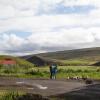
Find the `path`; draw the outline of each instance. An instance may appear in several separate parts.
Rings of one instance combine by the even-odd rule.
[[[63,93],[72,91],[73,90],[77,90],[77,89],[85,86],[86,85],[82,82],[75,81],[71,81],[63,80],[64,81],[60,80],[44,80],[38,79],[40,80],[36,79],[28,79],[12,78],[0,78],[0,90],[5,89],[12,89],[21,90],[31,93],[42,94],[40,95],[47,96],[54,95]]]

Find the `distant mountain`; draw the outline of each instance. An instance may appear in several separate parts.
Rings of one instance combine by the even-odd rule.
[[[97,57],[97,60],[99,56],[100,58],[100,47],[96,47],[98,48],[89,48],[81,49],[69,50],[54,52],[44,53],[38,54],[36,55],[43,57],[47,57],[53,59],[58,59],[62,60],[63,58],[63,60],[70,59],[83,58],[87,57],[85,58],[96,57]],[[92,59],[93,58],[91,58],[91,59]]]
[[[34,55],[30,55],[22,57],[23,58],[28,61],[32,63],[38,64],[41,62],[37,62],[39,61],[43,62],[40,64],[43,65],[50,63],[56,63],[66,65],[91,65],[100,61],[100,47],[95,47],[97,48],[86,48],[82,49],[68,50],[55,52],[43,53]],[[37,58],[37,61],[34,61],[36,60]]]

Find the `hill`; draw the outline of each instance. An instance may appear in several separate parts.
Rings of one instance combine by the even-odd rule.
[[[36,66],[44,66],[54,63],[60,64],[62,63],[58,60],[54,59],[50,59],[46,57],[39,56],[35,55],[30,55],[28,56],[20,57],[32,63]]]
[[[100,47],[95,47],[97,48],[89,48],[79,49],[71,50],[59,51],[55,52],[43,53],[32,55],[25,56],[21,57],[28,61],[32,63],[34,63],[35,58],[39,58],[35,63],[35,64],[39,64],[38,60],[41,61],[39,60],[43,61],[43,65],[46,64],[48,64],[48,62],[51,63],[57,63],[63,65],[61,64],[66,65],[91,65],[95,63],[100,62]]]
[[[86,59],[93,60],[99,60],[100,56],[100,47],[96,47],[98,48],[88,48],[82,49],[68,50],[63,51],[53,52],[45,53],[37,54],[38,56],[45,57],[53,59],[65,60],[70,59],[74,59],[78,58],[81,59],[79,58],[84,59],[88,60]]]

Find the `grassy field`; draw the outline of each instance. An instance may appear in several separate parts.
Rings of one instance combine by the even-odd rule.
[[[89,78],[96,79],[100,79],[100,67],[98,66],[99,67],[93,66],[89,66],[92,65],[97,62],[99,62],[100,58],[100,48],[89,48],[87,49],[71,50],[64,51],[52,53],[39,54],[40,57],[46,57],[51,59],[56,60],[60,62],[64,62],[62,63],[66,66],[58,66],[58,70],[57,77],[59,79],[77,76],[80,77],[84,76],[84,77],[88,76]],[[7,58],[9,58],[14,59],[17,63],[17,65],[13,66],[4,66],[0,65],[0,76],[7,77],[11,77],[28,78],[49,78],[50,75],[49,68],[48,66],[36,67],[35,66],[35,65],[30,62],[29,62],[24,59],[18,58],[19,57],[5,56],[0,56],[0,60]],[[27,57],[31,59],[32,55],[24,57],[25,58]],[[42,59],[38,60],[41,61],[41,60]]]
[[[88,75],[89,78],[96,79],[100,79],[100,67],[90,66],[59,66],[58,69],[57,77],[58,79],[72,77],[78,76],[79,77],[83,77],[81,76],[87,77]],[[48,73],[45,75],[49,76],[49,68],[47,67],[43,67],[45,68],[32,69],[34,70],[38,70],[39,72]]]
[[[2,66],[4,67],[0,67],[0,76],[6,77],[10,76],[8,77],[12,77],[27,78],[49,78],[50,75],[49,68],[48,66],[44,67],[33,67],[27,68],[27,67],[11,66],[7,67],[9,68]],[[65,79],[65,78],[67,79],[69,77],[76,77],[74,76],[82,77],[82,76],[86,77],[88,76],[89,78],[96,79],[100,79],[100,67],[90,66],[58,66],[58,70],[57,77],[59,79]]]

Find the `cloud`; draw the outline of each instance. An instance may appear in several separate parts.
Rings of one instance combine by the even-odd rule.
[[[63,46],[61,45],[66,46],[67,44],[80,43],[89,42],[93,42],[94,40],[94,38],[92,34],[87,30],[79,28],[74,28],[76,29],[71,29],[67,30],[63,29],[65,30],[60,30],[59,32],[55,32],[41,33],[34,34],[34,32],[30,37],[29,35],[28,40],[32,43],[40,44],[42,47],[42,45],[49,46],[47,45],[51,46],[49,45],[54,46],[52,45],[57,46],[55,45]]]
[[[15,13],[15,11],[13,7],[11,6],[2,6],[1,4],[0,9],[0,19],[5,19],[6,18],[13,17]]]
[[[100,19],[98,14],[96,17],[95,13],[95,11],[93,14],[91,13],[87,15],[78,15],[74,14],[58,15],[48,15],[50,16],[46,15],[39,16],[27,17],[13,18],[5,20],[1,20],[0,23],[0,33],[2,33],[6,31],[13,30],[19,30],[32,32],[36,33],[40,31],[41,33],[41,31],[45,31],[52,30],[56,28],[63,28],[67,29],[68,28],[79,27],[86,28],[95,27],[99,27],[100,25]]]
[[[58,11],[59,13],[59,14],[63,12],[64,13],[73,12],[71,13],[86,12],[89,10],[90,12],[91,10],[99,7],[100,6],[100,2],[99,4],[98,0],[80,0],[82,1],[78,0],[29,0],[31,1],[27,0],[12,0],[14,1],[10,0],[1,0],[0,3],[0,15],[2,15],[1,18],[14,17],[33,16],[39,14],[45,15],[46,14],[57,14]]]
[[[100,9],[100,5],[99,0],[12,0],[0,0],[0,49],[0,53],[5,54],[14,54],[19,55],[31,53],[36,53],[40,52],[53,51],[59,50],[70,49],[86,47],[99,46],[100,42],[100,14],[99,15]],[[29,32],[29,35],[24,36],[25,32]]]
[[[94,34],[96,35],[90,33],[90,30],[87,30],[87,31],[81,28],[76,28],[78,29],[61,30],[58,32],[53,32],[49,33],[51,32],[45,33],[38,33],[34,34],[34,33],[27,37],[28,38],[24,38],[24,39],[19,37],[14,34],[6,35],[8,34],[3,34],[2,38],[0,42],[2,44],[4,44],[2,48],[2,45],[0,48],[1,51],[3,47],[3,50],[7,53],[14,54],[16,53],[16,54],[20,53],[24,54],[31,53],[36,53],[50,51],[61,50],[66,49],[70,49],[75,48],[75,45],[78,44],[83,44],[87,43],[89,44],[94,42],[97,37],[98,39],[98,34]],[[76,48],[78,47],[79,48],[77,45]]]
[[[20,46],[23,46],[21,45],[25,42],[24,41],[22,38],[18,37],[14,34],[6,35],[8,34],[1,34],[0,37],[0,43],[1,47],[0,45],[0,50],[4,50],[8,49],[8,50],[16,48]]]

